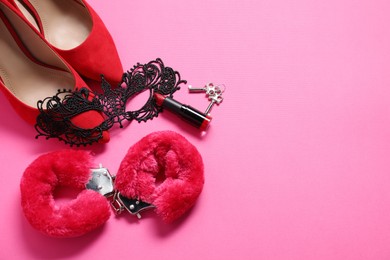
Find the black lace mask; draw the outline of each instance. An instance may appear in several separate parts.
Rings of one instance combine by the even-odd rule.
[[[123,74],[122,81],[119,85],[113,88],[102,75],[101,85],[103,92],[102,94],[92,93],[88,88],[82,88],[76,91],[66,90],[67,89],[59,90],[55,96],[38,101],[37,105],[40,113],[37,118],[35,128],[38,133],[36,138],[43,136],[47,139],[56,138],[72,146],[89,145],[99,141],[102,137],[103,133],[117,123],[123,128],[123,120],[131,121],[135,120],[139,122],[144,122],[158,116],[161,111],[161,107],[157,106],[153,96],[156,93],[172,97],[174,92],[180,89],[180,84],[184,84],[187,82],[180,79],[180,74],[169,67],[165,67],[161,59],[157,59],[146,64],[137,64],[129,71]],[[90,110],[95,110],[105,115],[105,120],[100,125],[90,129],[86,129],[80,128],[73,124],[71,119],[75,116]],[[149,91],[149,97],[145,104],[139,109],[134,111],[126,111],[126,104],[129,99],[145,91]]]

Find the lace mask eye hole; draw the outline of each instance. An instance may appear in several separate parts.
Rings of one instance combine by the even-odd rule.
[[[136,120],[145,117],[147,118],[145,121],[149,119],[147,113],[150,111],[154,111],[155,103],[154,105],[153,94],[154,90],[149,90],[151,91],[143,91],[136,93],[126,101],[126,112],[129,116],[128,121],[132,115],[136,121],[142,121],[144,120]],[[157,114],[161,111],[157,110],[156,110]],[[158,115],[152,115],[154,116],[152,117],[156,116]]]

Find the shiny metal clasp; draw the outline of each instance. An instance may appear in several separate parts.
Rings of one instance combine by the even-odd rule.
[[[124,196],[118,192],[116,192],[112,201],[111,204],[114,209],[116,213],[120,214],[122,211],[126,209],[130,214],[135,215],[141,220],[141,216],[140,212],[147,209],[154,208],[155,208],[155,206],[151,204],[142,201],[138,199],[130,199]]]
[[[99,164],[99,168],[93,169],[91,169],[91,178],[87,184],[86,183],[86,188],[97,192],[106,197],[110,197],[110,196],[114,195],[115,192],[114,187],[113,178],[109,172],[108,169],[103,167],[102,164]]]
[[[124,196],[119,192],[115,189],[114,184],[115,176],[113,176],[109,173],[108,169],[103,167],[102,164],[99,164],[99,168],[91,169],[91,178],[86,185],[87,189],[93,190],[110,199],[111,201],[111,205],[115,212],[115,213],[119,214],[126,209],[130,214],[135,215],[140,219],[141,217],[140,212],[147,209],[155,208],[155,206],[137,199],[130,199]]]

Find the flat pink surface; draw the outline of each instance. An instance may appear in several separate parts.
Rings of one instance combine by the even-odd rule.
[[[170,129],[182,134],[198,148],[204,159],[206,180],[204,190],[194,209],[174,225],[164,225],[152,212],[139,222],[130,216],[112,217],[102,228],[77,239],[54,239],[42,235],[31,227],[25,219],[20,208],[19,182],[24,170],[38,155],[67,147],[56,141],[34,140],[35,130],[16,116],[4,97],[0,96],[1,123],[0,128],[1,143],[0,162],[1,174],[0,259],[290,259],[341,259],[390,259],[390,5],[390,1],[348,0],[313,1],[309,0],[247,0],[127,1],[123,0],[107,1],[89,0],[91,4],[106,23],[117,45],[124,67],[129,69],[138,62],[145,63],[160,56],[167,66],[174,67],[191,85],[200,86],[212,82],[226,85],[225,100],[211,111],[214,119],[207,135],[202,136],[194,129],[167,112],[162,113],[159,118],[145,124],[132,123],[125,129],[112,132],[110,144],[92,147],[97,163],[101,162],[115,173],[128,148],[142,137],[154,131]],[[189,94],[184,87],[175,98],[203,110],[209,102],[200,94]]]

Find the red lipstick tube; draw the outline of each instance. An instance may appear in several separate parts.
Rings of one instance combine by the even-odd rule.
[[[194,108],[190,106],[185,105],[171,98],[162,95],[158,93],[155,93],[154,96],[156,100],[156,104],[163,107],[172,112],[178,115],[191,124],[202,131],[204,131],[208,128],[212,118],[210,115],[207,115]]]

